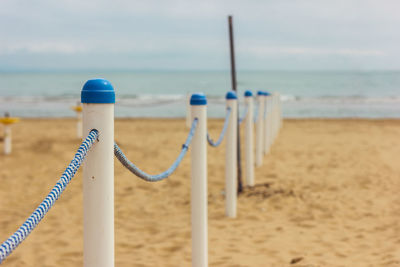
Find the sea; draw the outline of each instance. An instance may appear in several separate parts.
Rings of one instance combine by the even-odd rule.
[[[208,117],[223,118],[225,113],[225,93],[231,89],[230,71],[78,71],[44,71],[20,71],[18,72],[0,72],[0,117],[7,111],[13,116],[24,117],[75,117],[72,107],[79,103],[81,88],[88,79],[97,78],[104,78],[110,81],[115,88],[116,96],[115,117],[164,118],[177,118],[184,117],[186,113],[186,102],[190,93],[203,92],[208,98]],[[283,106],[283,117],[288,118],[400,118],[400,71],[242,71],[237,71],[237,83],[240,106],[243,106],[243,95],[245,90],[251,90],[254,94],[259,90],[280,93]]]

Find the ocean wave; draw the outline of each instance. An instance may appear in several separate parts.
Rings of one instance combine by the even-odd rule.
[[[322,96],[295,96],[288,98],[285,100],[281,99],[285,102],[301,102],[305,103],[336,104],[375,104],[396,103],[400,103],[400,96],[366,96],[358,95],[338,96],[334,96],[324,95]]]
[[[281,95],[281,102],[313,103],[330,104],[340,103],[343,104],[369,104],[400,103],[400,96],[371,96],[357,95],[335,96],[331,95],[309,96],[299,96],[287,94]],[[125,106],[151,106],[159,104],[172,103],[180,102],[184,103],[189,95],[181,94],[142,94],[136,95],[129,94],[117,96],[116,103]],[[60,96],[0,96],[0,103],[30,104],[41,103],[70,103],[74,104],[80,101],[80,97],[75,95],[64,95]],[[225,95],[207,95],[210,104],[214,103],[219,104],[225,103]],[[238,100],[243,103],[243,97]]]

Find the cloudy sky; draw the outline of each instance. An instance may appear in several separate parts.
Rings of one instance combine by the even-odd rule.
[[[227,14],[233,14],[238,70],[385,70],[400,69],[400,1],[396,0],[263,0],[249,0],[245,1],[231,0],[172,0],[168,1],[144,0],[0,0],[0,70],[79,70],[102,69],[159,70],[224,70],[229,68]]]

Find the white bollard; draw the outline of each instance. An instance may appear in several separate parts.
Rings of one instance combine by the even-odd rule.
[[[80,140],[81,139],[83,138],[82,133],[83,133],[82,126],[82,112],[77,112],[77,136]]]
[[[191,110],[191,122],[196,118],[198,119],[198,123],[196,131],[192,140],[191,149],[191,212],[192,234],[192,267],[208,267],[208,215],[207,206],[208,202],[207,185],[207,142],[206,138],[207,134],[207,101],[205,95],[197,93],[192,95],[190,100]]]
[[[263,135],[264,141],[263,146],[264,144],[263,150],[264,154],[268,154],[269,153],[271,134],[270,124],[271,110],[270,94],[266,92],[262,92],[264,93],[264,99],[265,103],[264,110],[265,110],[264,117],[264,125],[263,123],[264,128]]]
[[[114,267],[114,155],[113,151],[114,143],[114,111],[115,95],[113,87],[107,80],[101,79],[94,79],[86,82],[82,90],[81,96],[81,100],[83,104],[83,136],[87,136],[93,128],[99,131],[99,140],[88,153],[86,160],[83,166],[83,188],[84,222],[84,267]]]
[[[279,108],[278,104],[279,98],[278,93],[275,92],[273,95],[273,104],[274,110],[273,127],[273,140],[275,141],[277,137],[279,129]]]
[[[77,103],[77,105],[70,108],[73,110],[74,110],[77,116],[77,128],[76,126],[77,137],[80,139],[82,139],[82,107],[81,103]]]
[[[276,112],[275,97],[276,99],[275,93],[272,93],[271,96],[271,116],[270,120],[271,128],[271,145],[272,145],[275,139],[276,129],[275,125],[276,119]]]
[[[9,155],[11,153],[12,149],[12,138],[11,125],[15,123],[19,122],[19,118],[15,117],[10,117],[10,115],[7,111],[4,116],[0,118],[0,123],[3,124],[4,128],[4,145],[3,150],[5,155]]]
[[[190,128],[192,123],[191,108],[191,103],[190,105],[191,98],[191,94],[188,93],[186,96],[186,125],[189,129]]]
[[[270,152],[272,144],[274,143],[274,122],[275,110],[274,101],[274,97],[271,93],[268,97],[269,100],[270,110],[268,118],[269,122],[269,129],[268,142],[269,140],[268,148],[268,152]]]
[[[247,107],[247,114],[245,120],[245,163],[246,171],[245,169],[246,177],[246,181],[248,186],[254,186],[254,144],[253,131],[254,127],[253,114],[254,105],[253,104],[253,95],[251,91],[245,91],[245,103]]]
[[[233,218],[237,217],[236,216],[237,196],[237,97],[235,91],[229,91],[226,95],[227,107],[231,109],[226,136],[226,186],[225,190],[226,208],[226,216]]]
[[[11,153],[12,147],[12,141],[11,126],[9,125],[4,125],[4,153],[5,155],[9,155]]]
[[[262,91],[258,91],[257,94],[258,110],[257,114],[256,131],[256,143],[255,147],[256,155],[256,166],[258,167],[262,165],[263,159],[263,130],[264,125],[263,127],[264,118],[263,120],[264,112],[264,94]]]

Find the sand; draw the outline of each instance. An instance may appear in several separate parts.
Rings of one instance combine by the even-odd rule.
[[[238,199],[238,217],[230,220],[224,216],[224,144],[218,148],[208,147],[209,233],[209,266],[400,266],[400,165],[398,160],[400,153],[400,120],[308,120],[287,120],[269,155],[265,156],[263,166],[256,169],[256,187],[246,190]],[[190,153],[174,175],[165,181],[154,183],[147,183],[133,176],[119,162],[115,161],[115,236],[116,266],[191,266],[190,187]],[[79,144],[75,136],[75,121],[71,119],[26,119],[13,127],[13,153],[9,156],[0,155],[0,242],[4,240],[17,229],[48,193],[72,158]],[[82,266],[83,257],[82,190],[81,170],[79,172],[50,212],[28,238],[9,257],[2,266]],[[178,154],[187,133],[183,120],[135,119],[118,119],[116,123],[116,139],[129,158],[147,172],[157,173],[166,169]],[[209,120],[210,133],[215,139],[222,126],[222,120]]]

